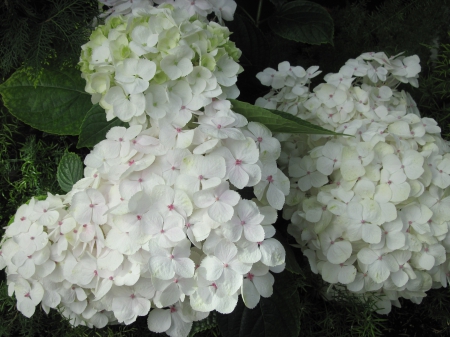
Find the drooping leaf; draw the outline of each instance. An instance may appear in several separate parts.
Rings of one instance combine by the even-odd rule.
[[[78,135],[80,127],[85,115],[92,105],[89,94],[84,91],[85,82],[80,76],[79,71],[75,69],[55,70],[43,69],[41,75],[36,83],[28,75],[26,71],[22,69],[16,72],[5,82],[0,85],[0,93],[3,99],[4,105],[8,108],[9,112],[20,120],[34,128],[53,134],[64,135]]]
[[[337,135],[335,132],[328,130],[304,120],[303,120],[288,113],[276,110],[271,110],[252,105],[248,103],[235,100],[229,100],[233,106],[233,111],[243,115],[250,121],[258,122],[263,124],[269,128],[272,132],[291,133],[300,134],[298,133],[314,134]]]
[[[123,122],[117,118],[112,119],[111,121],[107,121],[105,112],[103,108],[97,104],[90,107],[91,108],[87,113],[82,123],[80,130],[79,140],[77,144],[77,148],[88,147],[92,147],[94,146],[105,138],[106,134],[112,127],[117,126],[128,126],[128,123]]]
[[[63,191],[69,192],[74,184],[83,177],[83,165],[81,160],[77,154],[68,152],[63,155],[58,166],[57,173],[57,179],[60,186]]]
[[[297,284],[295,276],[287,271],[280,274],[275,274],[274,294],[268,298],[261,298],[259,304],[253,309],[248,309],[244,304],[241,297],[232,313],[226,315],[220,314],[217,315],[217,321],[220,332],[223,337],[298,337],[300,329],[300,302],[299,295],[297,291]]]
[[[296,1],[285,3],[275,15],[268,22],[270,27],[274,33],[286,39],[304,43],[313,44],[329,43],[333,45],[334,24],[331,17],[325,8],[316,3],[307,1],[298,0]]]

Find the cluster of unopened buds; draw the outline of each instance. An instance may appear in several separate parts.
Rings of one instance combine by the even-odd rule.
[[[357,58],[348,60],[338,73],[325,75],[325,83],[320,84],[310,91],[309,84],[317,68],[305,69],[282,62],[278,70],[268,69],[257,75],[262,83],[272,87],[270,93],[257,100],[257,105],[285,111],[343,135],[335,136],[304,136],[281,134],[275,136],[281,141],[282,149],[278,162],[280,168],[291,180],[290,192],[283,210],[283,217],[291,221],[288,230],[308,258],[313,271],[320,274],[325,281],[335,285],[333,289],[346,289],[365,298],[377,294],[377,305],[379,313],[389,313],[392,304],[399,306],[400,297],[419,303],[431,287],[447,286],[449,271],[450,234],[448,228],[450,217],[450,200],[448,196],[450,181],[450,156],[448,144],[440,135],[440,129],[432,118],[421,118],[414,101],[408,93],[397,89],[399,84],[406,83],[418,87],[419,57],[388,56],[380,52],[363,54]]]

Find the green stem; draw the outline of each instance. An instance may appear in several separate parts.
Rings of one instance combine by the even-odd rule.
[[[260,19],[262,8],[262,6],[263,0],[259,0],[258,8],[257,12],[256,23],[256,27],[259,27]]]
[[[254,19],[242,6],[238,5],[240,9],[252,22],[252,23],[256,25],[256,23]]]

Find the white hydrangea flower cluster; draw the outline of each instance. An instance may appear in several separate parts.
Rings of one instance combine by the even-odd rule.
[[[448,143],[440,137],[440,129],[435,120],[421,117],[414,101],[407,92],[396,90],[400,82],[418,86],[419,60],[417,56],[388,56],[381,52],[363,54],[355,59],[351,59],[335,74],[329,74],[324,77],[325,82],[309,90],[310,78],[316,75],[317,66],[306,70],[300,67],[291,67],[288,62],[280,63],[278,71],[269,68],[257,75],[262,83],[272,87],[270,93],[257,100],[257,105],[285,111],[328,129],[349,136],[304,136],[283,134],[277,135],[283,147],[277,164],[290,177],[291,185],[282,216],[291,221],[288,229],[308,258],[313,271],[320,274],[325,281],[365,297],[375,294],[381,297],[378,303],[380,313],[389,313],[392,304],[399,306],[400,297],[419,303],[431,287],[446,287],[450,277],[450,234],[448,229],[450,222],[450,156]]]
[[[203,17],[191,16],[190,12],[164,3],[157,8],[150,6],[136,6],[128,14],[108,17],[104,25],[98,26],[92,34],[89,42],[83,45],[80,64],[82,73],[82,77],[86,79],[86,91],[91,94],[93,103],[99,103],[106,111],[108,121],[116,117],[131,124],[148,126],[148,118],[161,119],[170,112],[183,110],[196,111],[212,102],[213,98],[236,98],[239,94],[236,84],[238,74],[243,70],[237,62],[241,53],[229,39],[229,29],[214,22],[209,22]]]
[[[101,142],[85,158],[85,177],[75,184],[66,196],[50,195],[44,200],[33,199],[19,208],[12,223],[7,227],[0,254],[0,266],[6,269],[10,296],[15,293],[18,310],[30,318],[39,302],[46,312],[56,307],[75,325],[102,327],[110,323],[131,324],[139,316],[148,315],[148,328],[155,332],[165,332],[170,336],[187,336],[194,321],[205,318],[212,309],[227,314],[234,310],[240,293],[249,309],[255,307],[262,296],[271,297],[274,278],[270,272],[281,272],[284,268],[285,252],[283,246],[274,237],[277,212],[284,204],[277,198],[280,193],[283,197],[289,193],[289,179],[275,168],[281,145],[262,124],[247,121],[243,116],[233,112],[229,101],[214,100],[198,118],[193,129],[187,124],[193,116],[187,109],[153,122],[148,130],[139,125],[112,128]],[[255,186],[259,200],[244,200],[235,190]]]
[[[154,5],[169,4],[177,8],[183,9],[188,12],[190,16],[195,15],[206,17],[213,12],[221,24],[223,20],[232,21],[237,7],[235,0],[153,0],[99,0],[100,4],[111,7],[100,16],[105,17],[112,15],[116,16],[130,13],[134,8],[149,7]]]

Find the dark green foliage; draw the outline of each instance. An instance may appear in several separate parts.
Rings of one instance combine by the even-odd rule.
[[[386,0],[376,9],[372,5],[375,1],[348,1],[347,7],[335,8],[332,1],[315,1],[329,8],[335,23],[334,47],[328,45],[312,46],[281,39],[270,33],[266,19],[272,15],[276,4],[285,3],[280,0],[263,0],[259,29],[249,27],[255,20],[259,1],[237,0],[238,4],[246,7],[238,9],[239,19],[230,24],[232,38],[243,51],[242,64],[245,70],[239,77],[238,85],[242,93],[240,100],[250,102],[269,91],[255,79],[255,74],[267,67],[276,67],[280,61],[289,60],[292,64],[304,66],[319,65],[324,73],[337,72],[345,61],[367,51],[385,51],[392,55],[402,51],[407,55],[419,54],[423,70],[419,79],[420,88],[411,92],[423,116],[435,118],[442,128],[444,137],[450,139],[450,80],[450,39],[447,35],[449,13],[449,0]],[[300,336],[369,336],[450,336],[450,288],[431,290],[420,305],[401,299],[402,308],[394,308],[388,316],[374,314],[374,302],[361,303],[358,298],[346,292],[338,292],[334,300],[324,299],[324,292],[327,288],[321,277],[311,272],[307,259],[303,257],[300,249],[292,248],[288,257],[290,268],[300,273],[292,276],[299,289],[292,294],[300,299]],[[0,0],[0,76],[5,77],[23,64],[39,68],[49,62],[53,66],[78,61],[80,45],[85,42],[90,30],[89,25],[97,10],[96,0]],[[3,228],[17,208],[32,196],[53,193],[62,193],[56,179],[57,166],[63,154],[68,150],[77,153],[83,160],[88,150],[74,148],[78,137],[54,136],[32,129],[9,114],[4,107],[0,106],[0,220]],[[3,281],[0,285],[0,336],[128,336],[167,336],[148,332],[146,317],[140,317],[130,326],[119,325],[109,326],[104,329],[74,328],[54,309],[47,316],[39,306],[30,320],[16,310],[16,300],[7,296],[7,286]],[[195,322],[190,336],[203,337],[221,337],[217,323],[217,313],[212,313],[206,320]],[[430,52],[428,47],[436,36],[440,38],[439,56],[435,62],[427,62]],[[286,239],[286,223],[281,220],[276,224],[277,232]],[[0,279],[6,278],[2,270]]]
[[[375,9],[370,9],[370,0],[359,0],[361,1],[348,2],[346,6],[329,8],[335,24],[335,31],[334,46],[327,45],[317,46],[305,46],[302,50],[296,63],[306,66],[316,64],[320,65],[323,73],[336,72],[348,59],[358,57],[362,52],[377,51],[383,51],[390,55],[395,55],[404,51],[406,55],[418,54],[424,66],[429,56],[429,49],[423,44],[431,44],[434,38],[446,36],[450,17],[449,0],[389,0],[385,1]]]
[[[61,65],[66,63],[76,64],[79,58],[80,46],[86,42],[91,30],[91,22],[98,14],[98,4],[96,0],[2,0],[0,4],[0,77],[3,78],[22,65],[30,67],[33,77],[38,74],[43,65],[51,63]]]
[[[420,81],[420,88],[416,92],[416,96],[421,98],[416,102],[419,104],[421,113],[427,116],[434,118],[438,123],[442,130],[442,134],[446,139],[450,139],[450,52],[450,35],[442,39],[438,50],[438,54],[435,60],[430,60],[428,65],[429,73]]]
[[[33,196],[46,195],[47,191],[54,193],[62,193],[55,178],[57,166],[65,150],[69,148],[70,138],[55,136],[51,136],[33,129],[22,123],[8,113],[4,107],[0,106],[0,220],[4,225],[15,212],[17,207],[24,203]]]

